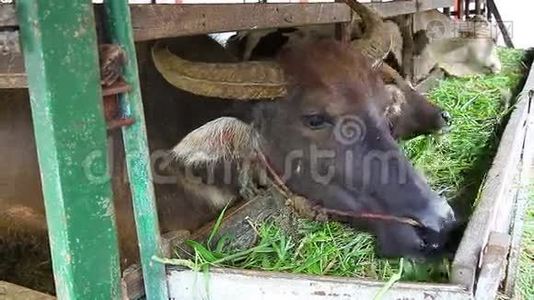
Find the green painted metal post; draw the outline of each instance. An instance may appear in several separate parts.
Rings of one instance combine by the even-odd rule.
[[[101,90],[99,84],[99,72],[95,25],[91,0],[17,0],[16,5],[30,93],[30,97],[49,233],[57,295],[59,299],[120,299],[120,273],[111,186],[109,179],[101,174],[107,174],[107,163],[106,128],[103,113]]]
[[[127,0],[105,0],[104,4],[106,13],[107,31],[113,43],[119,45],[125,50],[128,59],[124,72],[126,82],[132,87],[130,92],[121,96],[124,113],[135,119],[135,123],[123,129],[123,135],[127,165],[137,230],[146,296],[149,300],[154,299],[159,300],[168,298],[165,269],[164,265],[154,261],[153,256],[162,256],[161,240],[153,186],[144,114],[138,74],[138,69],[129,8]]]

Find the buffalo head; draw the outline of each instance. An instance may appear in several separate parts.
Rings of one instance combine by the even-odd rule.
[[[435,238],[448,230],[454,218],[451,208],[445,200],[432,191],[422,176],[418,174],[403,154],[391,133],[385,114],[388,104],[388,93],[379,73],[369,61],[369,57],[333,40],[322,40],[283,50],[277,62],[208,63],[191,62],[174,55],[165,47],[157,46],[152,49],[155,66],[168,82],[179,88],[200,95],[227,99],[260,100],[255,106],[253,120],[248,133],[237,138],[234,124],[243,122],[222,122],[224,128],[218,128],[211,139],[205,139],[204,145],[217,144],[224,149],[219,157],[234,158],[223,154],[229,152],[244,152],[243,147],[258,148],[292,192],[305,196],[317,206],[345,212],[394,216],[413,219],[421,225],[417,227],[407,224],[393,224],[378,220],[367,220],[367,224],[378,236],[383,254],[419,256],[436,250],[443,241]],[[401,238],[404,243],[388,243]]]

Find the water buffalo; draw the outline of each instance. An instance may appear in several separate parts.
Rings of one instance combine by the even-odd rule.
[[[234,184],[208,186],[201,184],[194,190],[179,177],[180,182],[159,182],[159,163],[168,159],[168,151],[195,129],[205,124],[218,124],[216,132],[228,139],[237,128],[247,128],[274,169],[285,172],[285,159],[293,157],[288,170],[292,175],[285,184],[296,193],[302,194],[319,205],[343,211],[365,212],[415,219],[422,227],[385,222],[370,222],[370,226],[380,239],[382,253],[389,255],[423,256],[441,246],[441,241],[429,240],[429,236],[446,232],[454,217],[449,205],[431,190],[402,154],[392,135],[389,117],[398,110],[392,108],[388,92],[376,69],[376,61],[334,41],[322,41],[289,49],[280,56],[280,62],[238,62],[214,41],[206,36],[179,38],[164,43],[167,47],[154,47],[152,53],[150,43],[139,44],[137,49],[150,150],[152,154],[158,211],[162,232],[181,229],[194,230],[216,216],[221,206],[238,194]],[[0,164],[3,169],[0,188],[0,241],[15,236],[29,235],[46,237],[44,209],[27,93],[23,90],[3,91],[0,115],[0,133],[5,147],[0,147]],[[126,177],[123,148],[119,132],[111,132],[109,146],[113,153],[111,176],[122,261],[124,267],[138,260],[137,243],[130,192]],[[214,144],[224,151],[229,144],[212,136],[202,136],[205,145]],[[354,135],[350,129],[364,129]],[[332,178],[325,178],[330,172],[334,169]],[[221,115],[234,117],[220,120]],[[318,154],[320,159],[314,161],[313,156]],[[380,172],[384,167],[392,172]]]
[[[424,78],[432,68],[437,67],[441,68],[451,75],[456,76],[464,76],[488,73],[496,73],[500,71],[501,65],[496,49],[496,34],[492,33],[491,24],[480,16],[467,21],[454,21],[449,17],[436,10],[414,13],[415,48],[416,54],[414,68],[418,80]]]
[[[256,100],[249,123],[233,119],[218,119],[193,132],[175,147],[173,157],[182,168],[175,168],[180,189],[188,190],[182,179],[188,177],[184,170],[189,167],[226,158],[232,160],[241,148],[258,150],[277,173],[287,175],[285,184],[294,192],[307,198],[314,204],[328,209],[346,212],[410,218],[422,225],[416,228],[410,225],[368,220],[369,227],[379,236],[381,253],[392,255],[422,256],[437,251],[443,241],[438,239],[429,241],[426,237],[438,235],[449,228],[454,219],[454,214],[446,201],[433,192],[422,177],[416,172],[404,156],[392,135],[385,112],[390,104],[389,95],[378,71],[372,68],[374,62],[351,47],[331,40],[322,40],[283,49],[277,62],[273,61],[229,63],[192,62],[175,55],[164,46],[155,46],[153,50],[154,64],[165,80],[180,89],[203,96],[232,99]],[[215,212],[233,199],[233,192],[238,188],[220,183],[195,193],[195,201],[211,204]],[[216,202],[210,199],[217,189],[221,189]],[[192,152],[187,148],[194,144],[198,151]]]

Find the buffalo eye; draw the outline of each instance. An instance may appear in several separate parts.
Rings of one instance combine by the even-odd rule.
[[[312,114],[308,115],[305,115],[302,117],[302,121],[305,126],[311,129],[321,129],[331,124],[327,116],[320,114]]]

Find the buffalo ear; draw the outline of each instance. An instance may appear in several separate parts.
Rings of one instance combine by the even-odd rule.
[[[385,108],[384,115],[387,119],[391,120],[399,116],[402,112],[402,108],[406,101],[405,95],[401,89],[395,84],[386,84],[386,90],[389,99],[388,104]]]
[[[229,117],[221,117],[207,123],[191,132],[180,141],[172,150],[170,154],[172,163],[176,163],[183,167],[191,167],[193,168],[225,161],[229,162],[238,163],[252,157],[259,147],[260,141],[260,137],[254,128],[248,124],[235,118]]]

